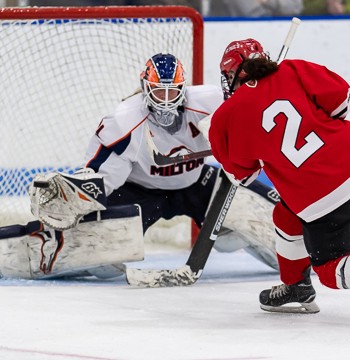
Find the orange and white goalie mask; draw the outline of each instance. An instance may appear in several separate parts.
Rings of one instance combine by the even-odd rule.
[[[174,124],[175,121],[179,114],[178,112],[182,106],[185,100],[186,83],[183,66],[179,60],[174,55],[161,53],[153,56],[146,62],[146,69],[140,74],[141,85],[144,96],[146,106],[150,108],[155,116],[154,117],[158,124],[163,127],[169,127]]]

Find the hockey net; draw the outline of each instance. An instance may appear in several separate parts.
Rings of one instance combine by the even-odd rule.
[[[102,116],[111,113],[118,103],[139,88],[139,75],[146,61],[153,55],[160,52],[169,52],[178,57],[184,65],[189,83],[202,84],[203,68],[203,22],[201,16],[193,9],[181,6],[145,7],[131,7],[43,8],[4,8],[0,13],[0,85],[1,89],[0,106],[0,117],[2,125],[2,139],[0,143],[0,226],[18,223],[25,223],[33,219],[29,209],[28,186],[35,174],[56,171],[72,173],[81,166],[88,142]]]

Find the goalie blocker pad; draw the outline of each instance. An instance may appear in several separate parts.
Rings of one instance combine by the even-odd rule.
[[[113,206],[102,212],[92,213],[86,216],[75,228],[63,231],[58,231],[48,227],[37,221],[30,222],[26,225],[14,225],[0,228],[0,276],[8,278],[37,279],[45,279],[66,276],[76,276],[96,274],[107,265],[119,265],[124,262],[139,261],[144,259],[144,247],[143,232],[140,207],[136,205],[128,205],[124,206]]]

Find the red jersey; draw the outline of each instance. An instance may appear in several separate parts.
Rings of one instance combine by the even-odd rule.
[[[232,173],[239,181],[251,175],[262,167],[289,208],[305,221],[310,222],[332,211],[350,199],[350,122],[344,119],[348,110],[350,93],[348,84],[344,79],[322,66],[301,60],[285,60],[280,65],[278,71],[254,83],[245,84],[238,89],[232,97],[223,103],[213,115],[209,135],[213,154],[227,172]]]

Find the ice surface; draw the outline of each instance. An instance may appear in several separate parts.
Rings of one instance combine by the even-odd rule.
[[[0,360],[49,360],[53,359],[114,360],[280,360],[311,360],[350,359],[350,294],[346,291],[336,291],[323,287],[314,275],[313,282],[318,293],[317,302],[321,309],[320,313],[311,315],[281,314],[263,312],[259,307],[258,296],[262,289],[280,283],[278,274],[243,251],[231,254],[212,253],[202,276],[194,286],[187,287],[149,289],[139,289],[128,286],[123,277],[110,281],[91,279],[51,281],[40,281],[0,280]],[[170,253],[150,253],[143,262],[128,265],[133,267],[156,268],[175,268],[185,264],[189,252],[174,250]]]

